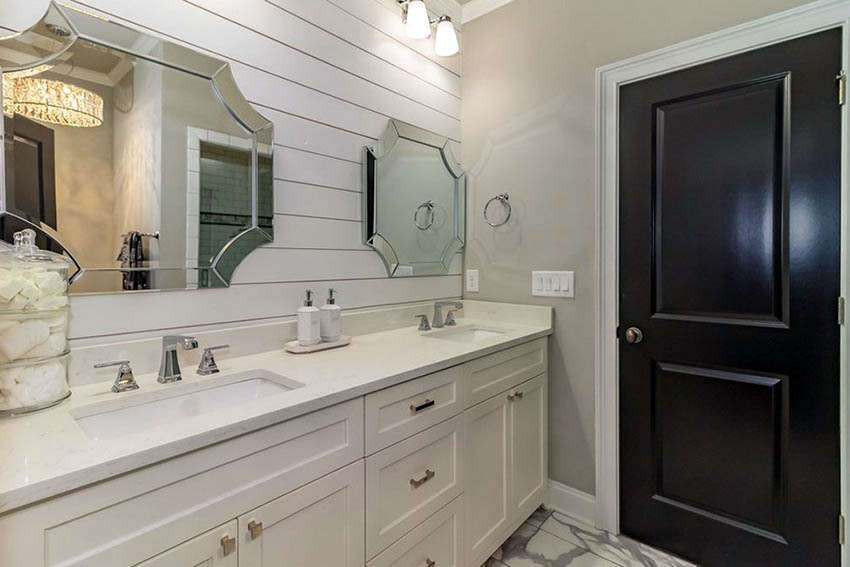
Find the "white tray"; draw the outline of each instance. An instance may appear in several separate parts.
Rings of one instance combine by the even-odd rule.
[[[285,344],[285,350],[295,354],[302,354],[309,353],[346,346],[351,343],[351,336],[345,335],[341,335],[337,341],[331,342],[321,342],[314,345],[304,346],[300,344],[296,339]]]

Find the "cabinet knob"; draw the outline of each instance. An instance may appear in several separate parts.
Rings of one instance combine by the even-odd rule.
[[[228,535],[230,534],[226,534],[221,538],[220,542],[224,558],[233,553],[236,549],[236,538]]]
[[[426,558],[425,565],[425,567],[435,567],[437,562],[429,558]]]
[[[410,479],[410,484],[412,488],[417,488],[421,486],[431,479],[435,476],[435,471],[426,468],[425,475],[418,479]]]
[[[252,519],[248,524],[249,535],[251,540],[253,540],[261,536],[263,532],[263,526],[262,522],[258,522]]]
[[[507,399],[512,402],[523,397],[523,392],[521,391],[517,391],[512,394],[508,394]]]

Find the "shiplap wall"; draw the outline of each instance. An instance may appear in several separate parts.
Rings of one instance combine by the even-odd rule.
[[[148,331],[284,317],[295,313],[308,286],[322,297],[329,286],[339,290],[339,303],[345,307],[366,307],[461,296],[462,255],[457,256],[448,276],[389,279],[378,255],[362,244],[360,163],[362,147],[381,136],[391,116],[460,141],[461,57],[440,58],[433,54],[433,40],[411,41],[404,36],[400,9],[394,0],[88,0],[71,3],[229,61],[243,93],[275,126],[275,242],[252,253],[238,268],[230,289],[73,297],[72,337],[90,344],[93,336],[110,340]],[[35,20],[47,4],[46,0],[0,0],[0,26],[16,30]],[[454,0],[429,0],[434,16],[445,13],[460,23],[460,7]]]

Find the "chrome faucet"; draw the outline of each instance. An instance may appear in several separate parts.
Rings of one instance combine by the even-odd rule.
[[[160,383],[168,383],[178,381],[182,379],[177,353],[178,345],[185,350],[190,350],[198,348],[198,342],[196,338],[187,336],[177,335],[163,336],[162,343],[162,355],[160,368],[157,380]]]
[[[452,326],[456,325],[453,312],[464,307],[462,302],[448,301],[439,301],[434,303],[434,315],[432,325],[435,328],[441,328],[445,325]],[[453,307],[447,314],[444,321],[442,314],[442,307],[448,307]]]

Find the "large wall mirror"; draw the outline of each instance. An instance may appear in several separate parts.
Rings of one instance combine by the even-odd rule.
[[[382,258],[390,275],[395,277],[442,274],[448,273],[452,260],[464,244],[466,176],[452,154],[448,139],[437,134],[397,120],[390,120],[389,126],[381,139],[374,146],[365,148],[364,173],[364,212],[365,242],[374,248]]]
[[[39,22],[26,31],[0,40],[4,150],[0,159],[0,237],[11,242],[12,233],[28,225],[39,229],[39,246],[69,255],[78,266],[71,293],[102,293],[162,289],[194,289],[227,286],[238,263],[255,248],[273,239],[273,124],[256,112],[242,96],[225,62],[55,2]]]

